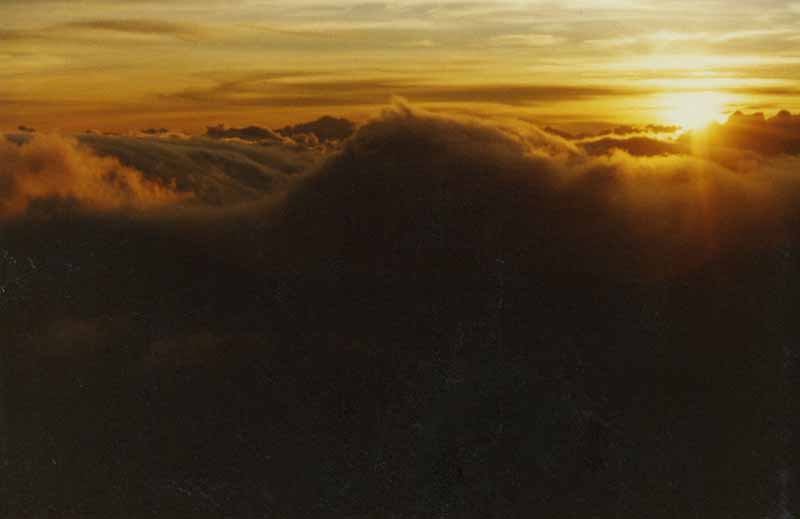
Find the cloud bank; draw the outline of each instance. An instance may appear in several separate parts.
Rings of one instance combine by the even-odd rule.
[[[290,194],[286,207],[287,228],[300,231],[300,241],[320,247],[315,253],[297,253],[301,257],[320,257],[348,250],[343,264],[380,263],[388,270],[442,267],[444,271],[462,262],[470,268],[494,268],[493,261],[499,257],[523,270],[531,267],[586,269],[586,260],[598,270],[611,268],[634,274],[658,265],[660,270],[674,268],[685,261],[695,265],[707,257],[737,250],[741,246],[756,246],[785,232],[784,219],[792,216],[798,183],[792,174],[800,158],[718,153],[693,154],[677,142],[635,137],[617,141],[606,139],[576,144],[526,125],[490,124],[429,114],[402,104],[365,126],[316,174]],[[453,250],[461,251],[459,260],[451,258]]]
[[[152,129],[137,137],[84,134],[76,141],[42,135],[9,137],[19,144],[3,142],[5,213],[19,213],[36,198],[72,197],[99,208],[187,203],[221,207],[265,199],[285,198],[276,211],[263,217],[287,236],[274,239],[298,244],[299,250],[285,249],[286,254],[304,258],[325,258],[337,248],[361,250],[364,258],[341,258],[344,262],[384,260],[401,269],[410,249],[447,256],[452,248],[464,249],[474,258],[469,268],[491,265],[488,258],[509,257],[521,267],[548,259],[563,266],[580,259],[604,241],[622,256],[597,260],[598,268],[673,268],[684,261],[694,265],[711,255],[784,237],[795,210],[798,127],[798,117],[783,111],[773,118],[734,114],[726,124],[675,137],[672,126],[620,127],[593,136],[575,136],[517,121],[486,121],[431,114],[399,101],[396,106],[358,129],[349,121],[329,117],[284,129],[210,127],[206,138],[178,137],[164,129]],[[343,141],[342,149],[316,147],[316,142]],[[316,244],[318,251],[307,251],[300,243]],[[541,243],[553,243],[542,251]]]
[[[723,148],[752,151],[764,155],[778,155],[782,154],[795,155],[800,154],[800,115],[794,115],[783,109],[773,117],[767,118],[761,113],[746,115],[738,111],[729,117],[728,121],[722,125],[714,125],[705,131],[696,136],[689,135],[686,139],[690,142],[698,140],[701,145],[711,148]]]
[[[18,145],[6,140],[0,142],[0,214],[6,215],[24,212],[33,201],[50,198],[73,199],[90,207],[105,210],[133,207],[143,209],[171,204],[185,199],[189,195],[179,193],[173,184],[148,180],[137,170],[124,166],[115,158],[97,156],[74,140],[51,136],[37,136]]]
[[[11,436],[8,506],[12,511],[71,510],[77,500],[90,512],[152,512],[153,503],[197,517],[242,516],[268,510],[284,516],[359,517],[378,511],[404,517],[571,516],[618,517],[621,509],[636,517],[768,515],[779,506],[792,510],[796,488],[776,475],[798,466],[786,429],[796,425],[798,394],[792,376],[796,356],[800,198],[797,154],[760,152],[723,142],[711,147],[670,138],[673,149],[639,156],[601,143],[607,136],[570,140],[516,120],[482,120],[433,114],[401,102],[362,126],[337,149],[226,139],[82,135],[78,141],[35,134],[3,144],[4,217],[0,219],[0,323],[11,338],[6,346]],[[47,206],[52,197],[68,197],[83,203]],[[643,136],[616,135],[630,146]],[[145,199],[132,211],[129,199]]]
[[[285,127],[281,129],[277,130],[279,134],[296,139],[300,136],[307,135],[312,135],[321,142],[336,141],[342,141],[353,135],[356,129],[356,124],[346,119],[325,116],[314,121]]]

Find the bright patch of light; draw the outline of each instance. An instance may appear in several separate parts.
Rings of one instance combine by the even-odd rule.
[[[701,92],[686,92],[670,93],[661,95],[659,100],[662,121],[667,124],[678,125],[685,129],[700,129],[714,122],[722,122],[725,118],[726,105],[731,101],[731,95],[710,91]]]

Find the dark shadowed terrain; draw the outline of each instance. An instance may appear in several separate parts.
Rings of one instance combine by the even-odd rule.
[[[797,481],[798,356],[800,287],[800,123],[788,113],[769,120],[740,115],[702,135],[662,136],[675,129],[644,128],[580,138],[510,122],[481,122],[430,114],[400,103],[334,146],[347,124],[326,118],[322,137],[313,124],[280,130],[211,128],[205,138],[176,137],[157,130],[136,138],[85,134],[76,140],[27,132],[0,144],[0,278],[2,477],[0,508],[6,517],[122,518],[379,517],[741,518],[790,517],[800,506]]]

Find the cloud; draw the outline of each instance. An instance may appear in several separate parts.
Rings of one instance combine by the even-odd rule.
[[[95,170],[120,169],[143,184],[132,195],[105,193],[111,207],[123,205],[119,200],[140,195],[159,186],[174,197],[191,193],[195,204],[222,206],[257,200],[278,193],[289,193],[287,209],[316,181],[328,186],[329,171],[371,169],[371,163],[357,164],[358,158],[375,156],[382,169],[383,187],[394,196],[409,191],[420,200],[433,195],[420,185],[417,193],[412,181],[440,176],[455,190],[447,196],[469,206],[458,190],[466,187],[454,175],[470,177],[459,164],[469,165],[467,171],[483,165],[505,185],[520,183],[512,192],[531,192],[530,197],[541,197],[549,204],[583,204],[587,212],[608,213],[592,224],[611,221],[624,227],[665,217],[623,213],[621,206],[606,206],[606,197],[627,200],[626,210],[647,213],[648,209],[636,202],[655,197],[642,187],[664,192],[680,192],[683,206],[698,202],[684,192],[699,178],[743,198],[739,212],[761,212],[748,196],[776,190],[777,177],[749,177],[753,170],[780,171],[783,158],[769,159],[771,155],[798,153],[798,118],[784,111],[771,118],[735,114],[727,124],[710,129],[707,135],[687,134],[675,139],[673,127],[653,125],[639,127],[621,126],[591,136],[573,135],[524,123],[500,120],[483,122],[430,114],[399,102],[396,108],[359,129],[348,120],[327,117],[275,131],[260,127],[238,128],[210,127],[208,135],[214,139],[186,138],[144,138],[84,134],[79,144],[50,144],[51,148],[72,149]],[[6,180],[9,204],[20,210],[38,195],[31,188],[23,195],[14,190],[19,182]],[[22,154],[40,141],[20,136],[15,142],[26,144],[5,146],[6,153]],[[334,153],[314,146],[327,140],[346,141],[342,150]],[[47,188],[42,196],[77,196],[78,188],[67,187],[62,190]],[[479,214],[504,213],[483,206],[474,211]],[[304,207],[295,212],[311,219],[315,211]],[[518,214],[520,221],[534,221],[543,216]],[[693,234],[691,228],[676,230],[672,237]],[[515,226],[499,231],[499,222],[496,229],[485,234],[508,234]],[[309,222],[289,225],[294,228],[317,228]],[[319,187],[311,199],[324,197],[325,187]],[[491,200],[499,200],[511,193],[493,193]],[[673,242],[668,235],[654,251]],[[295,188],[293,179],[311,176]],[[359,177],[346,184],[352,187],[365,180]],[[594,190],[578,191],[577,186],[593,186]],[[424,156],[444,163],[427,164]],[[747,217],[725,217],[731,221],[743,221]],[[467,227],[457,232],[462,237],[469,235]],[[400,202],[385,200],[386,209]],[[699,211],[696,207],[680,209],[688,213]],[[396,215],[399,225],[409,215]],[[342,229],[325,235],[341,237]],[[734,210],[720,202],[718,210]],[[428,211],[439,202],[430,198]],[[377,195],[366,197],[373,203],[381,198]],[[587,198],[581,202],[570,200],[570,196]],[[341,207],[360,203],[348,199]],[[324,236],[309,243],[326,243]],[[522,213],[523,206],[507,205]],[[324,163],[319,173],[309,173]],[[6,174],[6,179],[24,178]],[[366,193],[376,187],[366,184]],[[581,228],[569,230],[581,235]],[[518,237],[520,247],[527,240]]]
[[[677,44],[701,41],[714,44],[728,44],[741,40],[752,40],[763,39],[774,40],[789,39],[794,32],[788,28],[777,27],[766,29],[753,29],[730,31],[720,31],[711,33],[707,31],[698,31],[686,32],[663,30],[647,33],[584,40],[584,43],[603,49],[607,49],[647,44],[661,46],[665,44]]]
[[[102,171],[120,168],[143,185],[135,194],[163,189],[170,204],[190,193],[194,204],[223,207],[279,195],[288,197],[280,210],[265,218],[287,235],[273,240],[297,244],[298,250],[286,247],[282,253],[307,260],[329,257],[324,248],[364,242],[375,248],[394,247],[399,255],[411,243],[436,245],[436,236],[418,234],[438,229],[452,238],[454,245],[484,257],[521,254],[517,262],[536,264],[542,259],[530,247],[539,240],[553,240],[552,259],[563,246],[561,259],[582,256],[574,252],[598,240],[622,240],[617,250],[641,249],[639,259],[657,263],[655,252],[673,248],[670,258],[683,257],[688,263],[699,262],[709,252],[697,225],[702,204],[713,203],[716,245],[741,241],[731,229],[737,221],[744,227],[763,225],[770,227],[757,235],[764,237],[778,233],[780,226],[765,223],[787,206],[772,207],[764,200],[778,191],[792,190],[789,174],[778,174],[792,163],[771,155],[797,152],[796,117],[784,111],[772,118],[736,115],[727,123],[709,131],[702,152],[698,150],[699,135],[686,134],[675,139],[672,126],[617,127],[593,136],[577,136],[516,121],[485,121],[430,114],[399,101],[396,107],[357,130],[350,121],[328,117],[275,131],[263,128],[209,128],[209,136],[224,140],[192,138],[143,138],[86,134],[65,148],[82,153],[79,159]],[[19,211],[40,194],[14,187],[20,182],[6,180],[7,206]],[[556,218],[562,238],[547,237],[553,229],[521,227],[519,222],[541,221]],[[365,222],[351,229],[353,214],[371,215],[382,214],[374,224],[394,229],[389,235]],[[46,188],[41,196],[81,196],[77,188]],[[25,138],[22,145],[6,144],[6,153],[22,154],[39,141]],[[121,207],[127,195],[105,191],[106,207]],[[327,140],[346,140],[340,152],[313,147]],[[669,232],[641,222],[674,222]],[[389,250],[370,250],[368,254],[393,255]],[[606,257],[598,264],[620,267]],[[449,248],[450,239],[441,237],[440,247]],[[323,247],[314,253],[300,243]],[[705,186],[702,201],[697,191],[700,182]],[[487,243],[471,243],[479,236],[486,236]],[[515,253],[501,252],[513,242]],[[341,260],[358,264],[366,258]],[[465,210],[472,219],[455,216]],[[424,220],[437,214],[438,223]],[[384,234],[389,243],[374,239]],[[573,215],[567,208],[582,208]],[[582,219],[594,213],[591,223]]]
[[[543,131],[571,140],[594,140],[608,136],[624,136],[637,134],[641,136],[647,136],[677,134],[682,128],[678,125],[665,125],[649,124],[644,126],[620,125],[589,133],[583,133],[573,134],[557,128],[546,126]]]
[[[149,129],[145,129],[141,130],[141,133],[147,135],[161,135],[168,134],[169,130],[166,128],[147,128]],[[89,133],[91,132],[86,132]]]
[[[545,127],[546,132],[574,142],[591,155],[603,155],[615,150],[623,150],[635,156],[676,155],[700,155],[711,160],[730,162],[730,157],[737,156],[750,152],[766,156],[800,154],[800,116],[781,109],[774,117],[766,117],[761,112],[748,115],[737,111],[723,124],[713,124],[705,129],[678,134],[680,127],[667,125],[619,126],[594,133],[573,134],[551,127]]]
[[[156,206],[189,205],[224,206],[256,200],[268,195],[288,189],[292,178],[310,169],[328,153],[327,149],[302,146],[292,140],[282,137],[258,141],[254,144],[240,138],[226,141],[186,136],[154,128],[155,134],[144,133],[138,136],[130,136],[84,133],[73,139],[44,134],[23,133],[7,135],[1,145],[5,163],[1,168],[4,189],[0,202],[5,214],[23,212],[33,201],[51,198],[67,198],[94,209],[110,210]]]
[[[746,115],[738,111],[730,116],[724,125],[713,125],[704,131],[686,135],[683,141],[712,149],[727,148],[752,151],[767,155],[788,154],[800,154],[800,115],[794,115],[783,109],[773,117],[767,118],[761,113]]]
[[[300,146],[265,129],[242,130],[211,127],[210,134],[216,138],[162,136],[147,138],[86,134],[80,136],[81,142],[103,156],[112,157],[127,166],[141,172],[144,177],[155,182],[175,185],[178,190],[193,193],[195,203],[216,206],[221,206],[256,200],[266,195],[289,188],[291,177],[298,176],[310,169],[325,156],[325,150]]]
[[[210,515],[236,515],[242,505],[314,513],[325,507],[337,516],[365,515],[374,510],[405,517],[444,509],[460,517],[484,517],[482,505],[503,492],[502,517],[579,515],[588,508],[611,518],[619,511],[619,488],[625,486],[626,506],[637,512],[668,509],[689,516],[700,502],[710,517],[735,506],[760,517],[771,493],[736,493],[742,486],[757,488],[785,459],[766,423],[778,423],[795,414],[775,404],[793,388],[778,372],[798,330],[794,322],[800,189],[800,157],[720,146],[711,153],[692,145],[668,155],[634,156],[616,148],[593,156],[584,145],[613,139],[631,144],[640,134],[608,135],[575,141],[517,120],[436,115],[401,101],[364,124],[334,152],[325,154],[295,146],[188,138],[83,135],[76,141],[36,134],[2,144],[3,207],[23,196],[28,207],[0,219],[0,326],[11,339],[4,344],[15,439],[47,437],[47,442],[15,440],[9,466],[25,468],[9,480],[10,510],[30,511],[32,501],[60,511],[84,502],[87,511],[117,510],[122,492],[145,509],[161,499],[195,510],[197,499],[178,491],[187,486],[216,502]],[[144,186],[176,185],[168,194],[195,193],[190,207],[155,204],[136,212],[117,200],[132,189],[106,179],[108,170]],[[688,472],[726,488],[710,498],[704,486],[679,486],[686,503],[659,491]],[[84,203],[62,207],[57,217],[41,219],[41,196],[69,197]],[[50,485],[32,484],[51,474],[64,493],[54,497]],[[19,191],[22,180],[44,187]],[[213,185],[226,194],[212,204]],[[483,470],[488,465],[504,467],[501,475]],[[733,475],[719,480],[721,465]]]
[[[4,140],[0,143],[0,216],[22,212],[34,201],[44,199],[71,199],[93,208],[104,209],[130,207],[143,209],[177,202],[188,196],[175,191],[174,186],[148,180],[137,170],[124,166],[116,158],[100,157],[74,140],[51,135],[36,135],[17,144]]]
[[[226,128],[221,124],[207,128],[206,137],[214,139],[230,139],[235,138],[247,141],[270,141],[281,142],[284,140],[277,133],[267,128],[263,128],[255,126],[251,126],[244,128]]]
[[[773,203],[782,191],[798,192],[790,174],[790,163],[755,157],[746,165],[725,159],[724,155],[694,155],[677,142],[638,137],[623,139],[605,138],[575,146],[569,141],[544,132],[433,115],[402,104],[361,128],[340,153],[290,195],[286,208],[287,236],[281,237],[298,248],[287,247],[290,257],[314,258],[343,265],[368,265],[390,271],[422,269],[491,269],[498,257],[522,271],[585,270],[587,262],[598,270],[650,274],[683,265],[696,265],[748,242],[753,247],[782,233],[781,217],[793,212],[792,206]]]
[[[489,39],[489,45],[497,47],[544,47],[558,45],[565,41],[563,37],[547,34],[507,34],[493,37]]]
[[[623,37],[602,38],[596,39],[588,39],[583,42],[594,47],[605,48],[611,48],[622,47],[639,43],[640,39],[630,36],[625,36]]]
[[[36,34],[29,31],[18,30],[10,29],[0,29],[0,42],[12,42],[36,38],[37,36]]]
[[[622,150],[633,156],[649,156],[679,154],[685,152],[685,149],[673,142],[665,141],[647,137],[634,137],[626,139],[610,138],[605,138],[587,141],[580,143],[580,146],[584,149],[591,155],[603,155],[607,154],[613,150]]]
[[[734,31],[720,34],[715,36],[712,41],[714,41],[723,43],[743,39],[749,39],[766,38],[774,36],[785,36],[788,38],[792,36],[795,32],[794,30],[787,28],[772,28],[768,29],[754,29]]]
[[[394,95],[410,99],[415,102],[444,102],[495,103],[514,106],[549,103],[554,101],[579,100],[647,93],[645,90],[625,87],[606,87],[575,85],[545,85],[499,84],[471,85],[454,83],[445,85],[434,85],[418,78],[345,79],[329,78],[271,77],[252,76],[234,80],[218,81],[216,85],[208,88],[194,88],[160,96],[166,101],[217,106],[245,107],[250,106],[331,106],[366,105],[383,106]]]
[[[429,39],[425,39],[421,40],[417,40],[411,41],[406,44],[407,47],[418,48],[432,48],[437,46],[436,41]]]
[[[293,138],[300,134],[307,134],[314,135],[320,142],[335,141],[341,141],[350,137],[356,131],[356,124],[346,119],[325,116],[313,121],[285,127],[275,131],[281,135]]]
[[[132,34],[166,36],[170,36],[183,39],[193,39],[202,35],[203,31],[198,27],[191,25],[180,23],[148,19],[95,19],[93,20],[77,21],[66,24],[62,27],[88,30],[103,31]]]

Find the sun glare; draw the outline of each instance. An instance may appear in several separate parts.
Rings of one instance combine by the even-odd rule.
[[[678,125],[687,130],[700,129],[714,122],[722,122],[725,117],[724,113],[726,104],[730,101],[726,95],[710,91],[701,92],[686,92],[663,94],[660,100],[662,118],[665,123]]]

